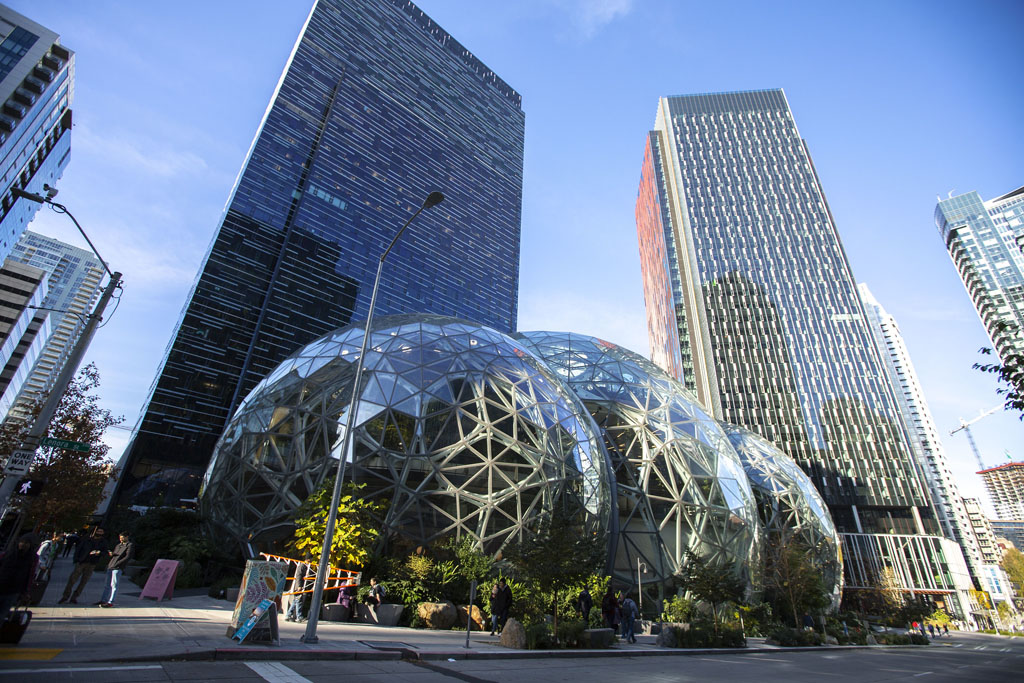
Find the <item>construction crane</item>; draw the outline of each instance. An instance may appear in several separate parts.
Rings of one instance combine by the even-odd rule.
[[[965,421],[961,416],[960,421],[960,426],[950,432],[951,436],[962,430],[965,432],[967,439],[976,459],[980,470],[986,469],[977,446],[970,429],[971,425],[1005,407],[1001,404],[981,413],[976,417],[969,421]]]

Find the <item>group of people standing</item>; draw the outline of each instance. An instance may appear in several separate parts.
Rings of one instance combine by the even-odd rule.
[[[105,529],[97,528],[89,535],[80,537],[74,545],[74,552],[72,558],[74,566],[63,591],[62,597],[58,600],[58,604],[68,603],[77,604],[78,599],[100,562],[106,558],[107,578],[102,599],[95,604],[106,608],[113,607],[121,578],[129,563],[134,559],[135,545],[127,533],[120,533],[118,542],[112,549],[105,537]]]
[[[603,621],[606,628],[611,628],[618,632],[620,625],[622,637],[628,642],[633,643],[637,642],[635,631],[636,622],[640,617],[639,607],[628,592],[624,595],[622,591],[615,593],[610,586],[602,597],[601,606],[601,612]],[[593,603],[589,593],[585,588],[578,600],[578,607],[584,620],[589,620],[589,613]],[[586,603],[586,610],[582,609]]]

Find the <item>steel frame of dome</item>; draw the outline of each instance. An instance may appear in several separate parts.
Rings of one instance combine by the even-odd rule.
[[[469,535],[492,554],[557,507],[578,517],[591,533],[604,535],[611,510],[607,456],[592,421],[572,391],[519,341],[477,324],[437,315],[379,317],[374,323],[364,368],[347,476],[365,485],[364,496],[388,501],[380,541],[424,546],[449,535]],[[268,375],[240,405],[217,445],[200,493],[201,508],[216,529],[246,543],[277,542],[290,533],[295,509],[334,472],[342,444],[363,327],[357,324],[335,331],[304,347]]]
[[[700,407],[681,384],[645,358],[633,352],[597,338],[572,333],[550,332],[524,332],[514,335],[522,339],[566,381],[588,409],[600,429],[610,457],[617,487],[618,535],[613,540],[613,579],[628,586],[637,586],[637,561],[643,562],[650,571],[643,579],[644,591],[659,594],[668,579],[683,566],[690,550],[713,566],[732,572],[746,581],[750,595],[760,590],[762,534],[756,511],[754,495],[741,464],[721,426]]]
[[[826,504],[810,479],[795,461],[769,442],[744,428],[729,424],[723,424],[725,431],[740,457],[757,499],[759,515],[768,536],[768,543],[785,543],[792,539],[805,548],[812,564],[821,574],[823,581],[831,596],[831,611],[838,610],[843,584],[842,553],[840,539]]]

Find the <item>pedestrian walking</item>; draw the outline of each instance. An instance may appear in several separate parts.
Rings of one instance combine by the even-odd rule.
[[[35,580],[48,580],[48,575],[56,556],[58,548],[58,541],[59,535],[55,532],[40,544],[37,553],[38,561]]]
[[[949,629],[947,624],[943,624],[943,631],[945,636],[948,636],[949,632]]]
[[[508,618],[513,599],[513,594],[505,578],[500,578],[497,583],[492,589],[491,605],[492,619],[492,625],[491,636],[501,632]]]
[[[5,553],[0,563],[0,623],[5,622],[10,611],[22,598],[26,599],[35,570],[38,559],[32,537],[25,535],[18,539],[16,546]]]
[[[134,557],[134,544],[127,533],[122,532],[119,536],[119,542],[112,551],[108,551],[110,558],[107,567],[107,583],[103,597],[98,604],[102,607],[109,608],[114,605],[119,582],[124,570]]]
[[[616,617],[618,610],[618,602],[610,586],[602,598],[601,609],[605,627],[609,628],[616,629],[618,624]]]
[[[584,587],[578,596],[577,601],[577,609],[581,618],[585,624],[589,624],[589,615],[593,605],[593,599],[587,587]]]
[[[637,642],[634,631],[635,620],[639,617],[639,611],[636,603],[627,593],[621,603],[621,609],[623,629],[623,638],[628,642],[633,643]]]
[[[305,580],[309,572],[307,563],[303,562],[296,563],[295,573],[290,590],[292,594],[290,603],[287,610],[285,620],[287,621],[300,622],[305,621],[304,610],[304,606],[305,594],[301,592],[304,588]]]
[[[108,549],[103,528],[97,528],[91,536],[79,539],[73,557],[74,567],[64,589],[63,594],[58,604],[69,602],[77,605],[77,599],[81,594],[95,569],[96,562],[108,553]]]
[[[65,534],[64,539],[64,547],[62,553],[62,557],[67,557],[75,548],[80,539],[79,535],[74,532]]]

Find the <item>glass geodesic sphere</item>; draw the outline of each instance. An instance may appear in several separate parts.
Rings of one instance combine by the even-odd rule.
[[[838,608],[843,584],[843,570],[840,540],[827,506],[810,479],[792,459],[768,441],[743,428],[733,425],[723,424],[728,437],[735,447],[752,486],[757,500],[760,519],[767,533],[767,543],[770,549],[792,542],[798,543],[820,575],[831,596],[833,611]]]
[[[590,336],[558,332],[525,332],[517,334],[567,382],[590,412],[601,431],[611,461],[617,493],[613,579],[635,587],[640,562],[642,583],[660,586],[683,566],[689,550],[716,567],[733,572],[756,591],[759,583],[761,536],[753,495],[739,459],[719,424],[704,412],[683,386],[649,361],[632,351]]]
[[[365,485],[363,496],[388,503],[380,520],[381,539],[418,547],[455,534],[479,540],[485,551],[494,552],[556,507],[586,522],[589,531],[604,536],[611,503],[605,452],[588,414],[566,385],[520,342],[481,325],[436,315],[389,316],[375,320],[366,355],[354,430],[354,447],[346,462],[346,478]],[[295,509],[335,471],[342,446],[364,326],[355,325],[337,330],[304,347],[269,374],[244,400],[219,440],[199,494],[204,513],[220,532],[256,544],[278,541],[290,535]]]

